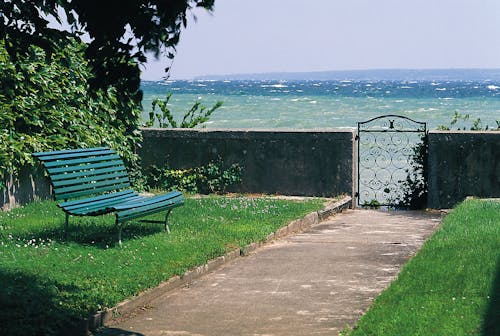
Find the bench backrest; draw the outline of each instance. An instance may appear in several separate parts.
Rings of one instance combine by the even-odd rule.
[[[130,188],[130,183],[128,174],[122,160],[114,150],[104,147],[94,148],[34,153],[33,155],[41,161],[48,172],[54,192],[55,200],[64,200],[101,194]]]

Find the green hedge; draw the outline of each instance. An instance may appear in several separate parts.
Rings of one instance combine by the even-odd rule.
[[[88,83],[91,78],[91,73],[84,57],[85,44],[69,39],[53,53],[48,54],[42,48],[33,46],[24,54],[13,57],[8,52],[10,44],[8,37],[0,41],[0,184],[12,173],[16,174],[22,166],[33,165],[32,152],[104,145],[115,148],[131,168],[137,167],[137,157],[134,151],[142,137],[138,128],[141,111],[140,101],[111,87],[97,91],[90,90]]]

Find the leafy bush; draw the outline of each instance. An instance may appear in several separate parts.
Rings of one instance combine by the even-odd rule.
[[[403,193],[395,200],[396,208],[407,209],[424,209],[427,205],[428,185],[426,175],[427,173],[426,168],[426,164],[428,149],[426,136],[424,136],[419,143],[413,147],[413,154],[411,157],[409,162],[410,168],[406,169],[407,176],[405,180],[399,182]]]
[[[215,162],[211,162],[205,166],[198,168],[199,173],[202,177],[200,185],[198,187],[199,192],[204,193],[225,193],[228,187],[241,182],[242,168],[239,164],[233,164],[224,170],[223,162],[220,160]]]
[[[213,112],[223,105],[222,101],[217,101],[215,105],[209,109],[203,105],[199,101],[195,102],[188,112],[186,112],[181,122],[177,124],[168,105],[171,98],[172,94],[168,94],[164,100],[157,98],[152,101],[152,110],[149,114],[149,120],[145,123],[144,127],[152,127],[156,124],[161,128],[193,128],[207,122]],[[155,111],[158,106],[159,112]]]
[[[469,114],[462,114],[456,111],[451,121],[449,126],[445,125],[440,125],[436,128],[439,130],[450,130],[454,127],[457,127],[457,130],[485,131],[490,130],[500,130],[500,120],[496,120],[496,128],[491,128],[488,124],[484,125],[480,118],[475,119],[471,120]]]
[[[86,45],[69,38],[56,51],[49,54],[40,47],[30,46],[25,54],[17,55],[15,60],[7,51],[11,42],[8,37],[0,41],[0,181],[5,181],[10,174],[16,175],[21,167],[33,165],[32,152],[80,147],[109,146],[115,148],[129,166],[137,171],[137,155],[133,152],[141,137],[138,127],[138,122],[141,112],[141,107],[135,100],[111,86],[106,89],[91,90],[88,83],[92,76],[84,56]]]
[[[211,193],[225,193],[228,187],[241,182],[242,168],[237,164],[233,164],[224,169],[224,162],[220,158],[219,160],[210,162],[206,165],[198,167],[186,169],[171,169],[168,167],[160,168],[154,165],[149,168],[146,173],[146,185],[151,189],[176,190],[180,190],[188,192],[208,194]]]

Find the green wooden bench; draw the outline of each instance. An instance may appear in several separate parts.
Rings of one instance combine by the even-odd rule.
[[[172,209],[184,204],[184,197],[180,192],[175,191],[160,195],[149,197],[141,196],[131,188],[128,174],[122,160],[114,150],[104,147],[34,153],[33,156],[40,160],[48,172],[54,194],[55,200],[62,201],[58,205],[66,213],[65,230],[67,234],[69,216],[96,216],[114,212],[116,216],[116,224],[118,228],[118,239],[121,247],[121,233],[123,223],[130,220],[163,211],[167,211],[164,221],[142,220],[146,222],[161,223],[165,225],[165,230],[170,233],[168,218]]]

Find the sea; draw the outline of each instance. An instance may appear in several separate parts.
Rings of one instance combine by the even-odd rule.
[[[184,114],[198,101],[208,108],[212,106],[218,101],[222,101],[224,105],[214,112],[204,127],[211,129],[355,129],[358,123],[381,115],[394,114],[405,116],[417,121],[426,122],[429,130],[444,126],[452,129],[473,127],[473,120],[480,119],[479,127],[498,128],[497,121],[500,120],[500,79],[406,80],[311,80],[289,79],[234,79],[228,80],[200,79],[189,80],[143,81],[141,85],[143,92],[143,118],[146,122],[152,109],[152,101],[156,98],[162,99],[172,93],[169,107],[176,120],[181,120]],[[466,117],[454,125],[450,124],[456,113]]]

